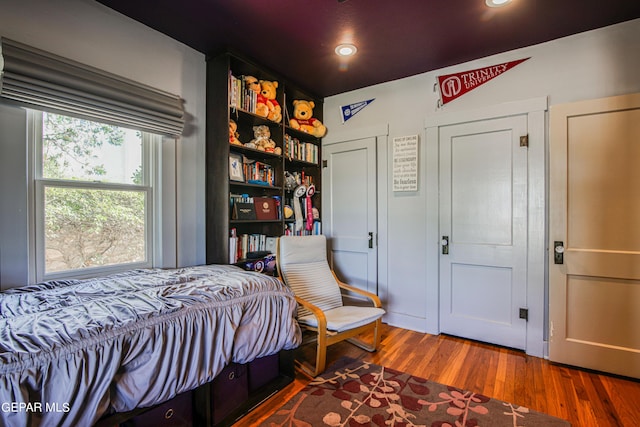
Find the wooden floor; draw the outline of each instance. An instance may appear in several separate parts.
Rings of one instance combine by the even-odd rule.
[[[348,343],[338,343],[328,349],[328,365],[345,356],[366,360],[372,363],[389,367],[437,382],[480,393],[487,396],[517,404],[568,420],[574,427],[623,427],[640,426],[640,381],[622,378],[559,365],[518,351],[444,335],[436,336],[405,330],[384,325],[380,349],[375,353],[368,353]],[[258,425],[305,386],[310,379],[298,371],[295,381],[235,424],[234,427]],[[300,355],[311,358],[312,354],[307,350]]]

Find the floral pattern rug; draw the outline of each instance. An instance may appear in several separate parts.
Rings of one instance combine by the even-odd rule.
[[[382,426],[466,427],[495,426],[524,427],[571,426],[568,422],[521,406],[501,401],[479,394],[430,381],[388,368],[360,361],[356,361],[338,369],[329,369],[311,382],[300,392],[267,419],[262,425],[270,427],[369,426],[373,427]]]

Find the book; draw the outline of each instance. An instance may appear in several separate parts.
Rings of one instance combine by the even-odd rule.
[[[269,236],[262,234],[255,233],[253,234],[248,234],[232,235],[231,239],[235,239],[234,246],[235,244],[235,252],[234,256],[230,258],[236,262],[245,260],[250,257],[254,257],[258,254],[265,253],[270,253],[275,254],[276,248],[277,237]]]
[[[276,206],[276,200],[271,197],[254,197],[255,215],[257,220],[274,220],[278,219],[278,216]]]
[[[240,220],[256,220],[256,212],[255,208],[254,203],[236,202],[233,206],[233,218]]]
[[[265,246],[265,250],[270,252],[270,253],[274,254],[276,253],[277,239],[276,237],[266,237]]]

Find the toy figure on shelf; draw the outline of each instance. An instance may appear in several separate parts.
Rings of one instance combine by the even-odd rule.
[[[315,105],[313,101],[299,100],[294,100],[293,103],[294,108],[293,113],[293,118],[290,119],[290,126],[293,128],[320,138],[324,137],[327,131],[327,130],[320,120],[313,118],[313,109]]]
[[[260,95],[262,96],[262,100],[258,97],[258,104],[262,101],[266,104],[268,109],[268,113],[267,117],[268,119],[278,123],[282,120],[281,108],[277,100],[276,101],[278,83],[277,81],[273,81],[259,80],[261,90]]]
[[[229,140],[230,144],[235,145],[244,145],[238,140],[239,134],[237,131],[237,125],[234,120],[230,120],[229,123]]]
[[[253,127],[255,137],[247,145],[252,148],[259,150],[280,155],[282,152],[281,148],[276,146],[276,144],[270,137],[270,130],[268,126],[264,125],[259,125]]]

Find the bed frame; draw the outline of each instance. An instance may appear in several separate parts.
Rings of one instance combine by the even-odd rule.
[[[0,396],[4,401],[27,402],[67,402],[75,400],[72,412],[31,410],[0,413],[0,424],[15,425],[93,425],[99,427],[183,426],[214,427],[229,426],[294,380],[293,350],[300,344],[301,336],[295,317],[296,303],[293,293],[277,279],[226,265],[206,265],[169,270],[155,269],[136,270],[93,279],[46,282],[0,293],[2,337],[0,348],[0,369],[3,373]]]
[[[166,402],[150,408],[139,409],[125,413],[113,414],[100,420],[94,427],[189,427],[193,426],[212,427],[229,427],[260,404],[292,382],[294,377],[293,350],[284,350],[277,354],[256,359],[246,364],[230,364],[212,381],[192,391],[181,394]]]

